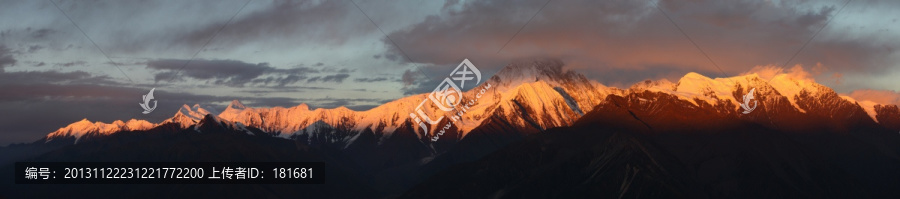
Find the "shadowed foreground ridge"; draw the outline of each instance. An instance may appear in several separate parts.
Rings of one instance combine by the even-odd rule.
[[[679,118],[668,115],[676,113],[673,108],[664,108],[651,115],[636,107],[628,107],[626,98],[613,96],[604,104],[587,114],[571,127],[555,128],[511,144],[476,161],[451,167],[435,175],[406,193],[403,198],[686,198],[892,198],[900,195],[894,187],[900,184],[900,160],[891,154],[900,151],[895,145],[884,151],[863,140],[872,135],[864,132],[851,132],[864,135],[830,134],[807,135],[795,132],[783,132],[735,119],[705,118],[702,113]],[[711,124],[708,126],[682,126],[685,124]],[[895,136],[881,136],[892,141],[897,144]],[[677,121],[654,120],[661,117]]]

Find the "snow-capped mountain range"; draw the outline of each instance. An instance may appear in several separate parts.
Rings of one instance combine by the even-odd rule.
[[[480,88],[489,88],[455,125],[456,133],[451,135],[451,140],[462,140],[471,131],[489,121],[514,127],[524,134],[540,132],[553,127],[570,126],[581,117],[606,103],[623,103],[610,101],[610,96],[619,96],[651,112],[658,106],[664,106],[673,102],[641,97],[648,94],[667,96],[682,102],[690,109],[708,109],[722,117],[736,117],[766,126],[791,130],[803,130],[804,128],[788,128],[790,122],[807,117],[816,118],[815,122],[860,123],[875,123],[890,129],[896,128],[900,122],[897,105],[883,105],[839,95],[831,89],[808,79],[798,79],[786,74],[779,74],[767,81],[756,74],[750,74],[725,78],[710,78],[697,73],[688,73],[676,82],[664,80],[640,82],[626,89],[608,87],[573,71],[563,71],[563,62],[553,59],[539,59],[511,63],[492,77],[463,94],[463,101],[473,100]],[[311,143],[316,136],[328,137],[323,141],[347,147],[367,131],[374,134],[379,145],[399,130],[408,129],[414,132],[421,142],[426,143],[431,135],[416,128],[411,128],[413,122],[409,116],[421,102],[427,98],[427,94],[419,94],[398,99],[365,111],[355,111],[342,107],[330,109],[317,108],[312,110],[305,104],[287,108],[283,107],[259,108],[247,107],[237,100],[232,101],[222,113],[208,107],[183,105],[173,117],[156,124],[143,120],[115,121],[111,123],[91,122],[86,119],[71,124],[47,135],[43,141],[48,142],[62,138],[75,138],[76,142],[87,136],[101,136],[124,131],[144,131],[168,124],[175,124],[182,129],[196,128],[208,115],[219,124],[251,133],[248,127],[258,129],[270,135],[287,139],[304,139]],[[760,107],[750,114],[741,114],[742,96],[751,89],[755,89],[755,95]],[[449,116],[453,113],[440,111],[437,107],[423,107],[428,114],[443,114]],[[446,121],[429,127],[433,129],[446,125]]]

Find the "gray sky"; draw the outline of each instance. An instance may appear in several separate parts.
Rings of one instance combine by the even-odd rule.
[[[817,81],[843,93],[862,92],[880,99],[900,101],[900,57],[896,50],[900,47],[899,0],[855,0],[838,13],[845,0],[722,1],[714,0],[618,0],[614,1],[540,0],[356,1],[358,8],[349,0],[321,1],[286,1],[254,0],[241,9],[246,0],[184,1],[56,1],[63,13],[51,1],[0,0],[0,139],[0,144],[32,141],[60,127],[83,118],[104,122],[132,118],[158,122],[171,116],[183,104],[225,105],[234,98],[250,106],[294,106],[302,102],[314,107],[330,108],[345,106],[359,111],[414,93],[426,92],[437,85],[437,81],[463,59],[468,58],[488,77],[513,60],[532,57],[558,57],[567,63],[566,69],[576,70],[604,84],[622,87],[647,79],[667,79],[675,81],[689,71],[713,77],[734,76],[766,64],[781,68],[820,27],[831,21],[787,66],[802,65]],[[656,3],[717,63],[715,67],[654,7]],[[137,103],[152,88],[156,88],[157,110],[145,116]]]

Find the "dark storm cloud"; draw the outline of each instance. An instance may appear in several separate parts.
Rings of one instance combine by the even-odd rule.
[[[310,68],[301,66],[285,69],[272,67],[267,63],[261,63],[255,64],[234,60],[194,60],[185,65],[189,60],[169,59],[160,59],[146,62],[147,68],[162,71],[155,74],[155,81],[167,81],[171,80],[184,81],[184,76],[203,81],[208,83],[233,87],[242,87],[249,83],[266,85],[273,84],[282,87],[302,80],[307,79],[307,74],[320,73],[319,69]],[[336,82],[341,82],[334,79],[341,77],[324,76],[332,78],[328,80]]]
[[[514,59],[526,57],[554,57],[564,59],[568,68],[590,70],[598,73],[657,70],[672,71],[691,71],[720,76],[721,72],[712,64],[648,1],[617,0],[613,1],[552,1],[528,23],[528,19],[540,9],[546,0],[517,1],[509,0],[490,1],[465,1],[461,9],[446,9],[439,15],[428,17],[419,23],[389,34],[397,45],[383,38],[383,42],[391,49],[389,55],[402,56],[401,49],[415,62],[427,65],[442,65],[453,64],[467,58],[480,68],[496,71]],[[722,69],[728,75],[736,75],[758,65],[783,64],[829,19],[833,18],[843,2],[836,1],[823,7],[800,5],[807,1],[784,1],[777,3],[753,0],[726,1],[710,0],[668,0],[659,2],[661,7]],[[886,50],[900,48],[900,41],[880,41],[876,38],[857,38],[841,34],[832,34],[826,29],[790,63],[810,65],[820,63],[836,72],[882,72],[888,69],[887,57],[893,52]],[[415,69],[403,74],[403,82],[408,85],[419,78]],[[640,81],[648,77],[636,77],[625,82]],[[403,62],[407,59],[396,59]]]

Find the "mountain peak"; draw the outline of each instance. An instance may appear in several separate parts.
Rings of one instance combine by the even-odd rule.
[[[302,103],[294,107],[297,108],[304,110],[309,110],[309,108],[308,104],[304,103]]]
[[[195,121],[198,121],[202,119],[205,115],[210,114],[218,115],[219,114],[216,110],[211,107],[207,106],[208,107],[202,107],[198,104],[196,104],[191,107],[190,107],[186,104],[184,104],[179,110],[176,114],[176,116],[179,114],[186,116],[190,118]]]
[[[121,120],[114,120],[116,121],[113,121],[113,123],[110,123],[117,126],[124,126],[125,124],[126,123]]]
[[[92,122],[86,118],[82,118],[84,119],[78,121],[72,124],[93,124],[93,122]]]
[[[211,114],[206,114],[208,115],[204,115],[200,121],[198,121],[196,127],[195,125],[195,130],[201,126],[206,125],[214,125],[219,126],[221,125],[221,121],[215,116]]]
[[[564,62],[558,59],[541,58],[534,58],[515,61],[506,66],[490,78],[491,84],[498,86],[498,90],[505,90],[513,88],[524,83],[543,81],[554,87],[564,83],[584,79],[581,75],[572,71],[563,71]]]
[[[211,114],[216,115],[220,115],[217,111],[211,107],[202,107],[198,104],[193,105],[192,107],[184,104],[174,116],[170,118],[162,123],[177,123],[184,128],[191,125],[195,124],[203,119],[207,115]]]
[[[240,101],[235,99],[234,101],[233,99],[226,109],[245,109],[246,107],[245,105],[240,102]]]
[[[227,120],[232,120],[238,116],[241,112],[247,109],[247,107],[239,101],[235,99],[227,106],[225,110],[218,114],[219,117],[229,119]]]
[[[189,115],[190,112],[192,112],[191,107],[186,104],[183,104],[178,111],[178,113],[184,114],[185,115]]]
[[[149,129],[155,126],[156,125],[145,120],[143,120],[131,119],[126,122],[125,122],[124,126],[128,128],[130,130],[134,130]]]
[[[696,72],[690,72],[686,74],[681,78],[684,79],[712,79],[708,77],[703,75]]]

